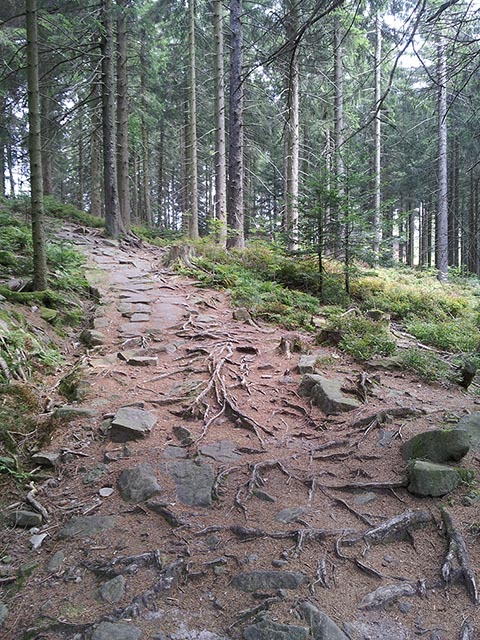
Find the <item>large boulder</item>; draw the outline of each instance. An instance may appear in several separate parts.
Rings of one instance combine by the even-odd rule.
[[[310,397],[313,403],[317,406],[327,415],[351,411],[361,406],[358,401],[345,395],[341,390],[342,384],[342,380],[328,378],[318,374],[305,374],[300,385],[300,393],[304,396]]]
[[[417,459],[427,460],[438,463],[451,462],[457,462],[463,458],[468,452],[470,447],[470,437],[468,433],[460,429],[453,429],[445,430],[438,429],[418,434],[403,444],[401,451],[404,460]]]
[[[464,431],[469,435],[470,439],[470,445],[472,449],[476,451],[480,451],[480,412],[474,412],[461,418],[457,424],[456,429]]]
[[[457,469],[449,466],[421,460],[413,460],[408,466],[408,473],[409,481],[408,490],[415,495],[437,497],[445,495],[454,490],[459,484],[461,479]]]

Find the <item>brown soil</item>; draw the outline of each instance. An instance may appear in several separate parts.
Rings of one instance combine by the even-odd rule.
[[[126,575],[127,587],[120,604],[99,603],[95,593],[103,580],[83,565],[159,549],[164,566],[182,556],[186,567],[178,584],[141,609],[133,623],[144,631],[143,638],[215,638],[207,633],[237,639],[253,616],[241,620],[241,612],[255,607],[276,593],[248,595],[229,584],[238,572],[273,568],[272,561],[287,560],[284,570],[306,572],[310,583],[284,593],[270,605],[270,615],[279,622],[301,624],[295,605],[308,599],[340,625],[354,622],[357,630],[351,638],[457,638],[466,617],[480,626],[480,617],[462,582],[446,587],[441,584],[441,567],[448,547],[437,507],[447,505],[465,539],[474,568],[480,566],[478,506],[462,506],[461,497],[472,489],[464,485],[444,499],[416,498],[404,489],[373,491],[372,501],[362,506],[359,501],[367,492],[360,484],[402,480],[406,468],[399,451],[403,439],[476,409],[475,395],[453,387],[427,385],[404,373],[381,372],[364,405],[351,413],[328,417],[299,395],[298,352],[288,358],[277,349],[285,330],[266,325],[258,326],[232,319],[232,309],[226,294],[198,288],[195,282],[173,274],[162,267],[162,252],[154,247],[118,248],[93,233],[84,236],[67,225],[61,233],[88,253],[102,296],[95,323],[106,336],[105,345],[88,350],[75,344],[76,360],[82,364],[91,390],[82,405],[99,409],[98,418],[79,418],[59,426],[47,450],[70,450],[49,481],[40,488],[37,498],[49,511],[49,520],[40,530],[48,535],[38,551],[29,548],[30,531],[5,527],[1,533],[1,552],[16,569],[34,562],[31,574],[3,587],[0,599],[10,607],[2,638],[72,638],[100,620],[125,607],[157,582],[159,569],[152,565]],[[190,507],[179,502],[169,470],[168,452],[182,453],[171,429],[181,424],[194,434],[194,443],[184,448],[184,454],[214,465],[216,473],[224,472],[212,508]],[[163,492],[159,498],[187,525],[174,528],[160,515],[142,506],[125,503],[115,485],[122,470],[148,461],[156,471]],[[376,525],[409,509],[431,511],[434,521],[411,532],[411,539],[376,545],[341,546],[341,558],[335,548],[344,530],[364,531],[369,528],[364,519]],[[147,438],[124,445],[110,441],[104,423],[119,407],[139,402],[159,418],[156,426]],[[342,379],[346,388],[354,392],[363,367],[336,349],[315,347],[310,335],[301,335],[305,346],[321,357],[319,372]],[[61,540],[57,533],[69,519],[80,514],[115,515],[116,528],[86,540]],[[358,609],[363,596],[383,585],[407,582],[426,581],[426,594],[402,598],[380,609]],[[313,528],[339,531],[324,541],[307,540],[299,550],[295,538],[261,537],[244,541],[232,532],[231,525],[260,529],[267,533]],[[220,413],[213,389],[195,406],[197,417],[182,417],[208,382],[218,364],[218,379],[248,421]],[[404,406],[425,410],[421,417],[394,420],[363,435],[366,427],[353,429],[353,423],[382,409]],[[117,309],[130,294],[153,310],[148,322],[129,322]],[[202,446],[227,439],[235,445],[238,459],[219,461],[200,454]],[[158,366],[130,366],[116,356],[129,348],[158,357]],[[288,507],[304,507],[304,513],[287,525],[276,520],[276,513]],[[67,555],[59,571],[49,571],[46,564],[59,549]],[[2,498],[4,508],[24,499],[26,494],[19,490]],[[101,462],[107,465],[99,480],[87,483],[87,475]],[[316,572],[325,558],[328,588],[316,582]],[[253,484],[253,466],[267,461],[282,463],[259,468],[258,487]],[[252,494],[256,487],[269,494],[275,502],[266,502]],[[101,487],[114,487],[112,496],[100,498]],[[355,559],[379,573],[378,577],[359,568]],[[465,466],[478,467],[478,459],[470,453]],[[358,489],[334,490],[346,483],[358,483]],[[334,499],[340,498],[362,515],[363,519]],[[395,434],[389,445],[383,446],[386,431]]]

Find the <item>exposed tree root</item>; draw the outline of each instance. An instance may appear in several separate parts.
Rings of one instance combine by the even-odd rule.
[[[368,594],[363,598],[358,607],[360,609],[367,609],[378,608],[394,601],[403,596],[424,595],[425,591],[425,583],[421,581],[417,583],[407,583],[386,585],[378,588],[374,591]]]
[[[183,558],[180,558],[166,566],[161,570],[159,579],[152,587],[141,594],[135,597],[131,604],[124,608],[120,608],[114,611],[110,616],[107,616],[103,619],[108,621],[139,617],[145,609],[156,609],[156,599],[164,593],[170,591],[178,582],[180,578],[185,571],[185,566]]]
[[[359,483],[349,483],[333,486],[326,486],[327,489],[343,491],[344,490],[350,491],[353,490],[391,490],[408,487],[408,478],[402,478],[402,479],[390,481],[371,482]]]
[[[140,567],[144,567],[153,566],[161,570],[163,567],[163,563],[160,550],[157,549],[143,554],[128,556],[123,556],[113,559],[106,563],[92,562],[87,561],[81,564],[86,568],[96,574],[108,577],[114,577],[121,574],[127,573],[131,573]]]
[[[145,506],[150,510],[157,514],[162,516],[172,527],[177,528],[182,527],[189,528],[190,524],[182,519],[178,516],[165,504],[159,503],[153,501],[151,502],[147,502]]]
[[[227,632],[229,632],[237,626],[242,623],[254,617],[259,613],[263,611],[268,610],[271,604],[282,601],[279,596],[272,596],[264,599],[261,603],[256,606],[239,612],[238,616],[232,624],[227,628]]]
[[[334,571],[336,566],[328,558],[327,550],[325,550],[323,557],[318,561],[315,574],[315,581],[310,584],[309,590],[312,595],[315,595],[315,587],[318,583],[322,588],[329,589],[335,584]]]
[[[345,501],[340,498],[333,496],[326,491],[323,487],[319,486],[319,487],[325,496],[344,507],[351,513],[361,520],[363,523],[373,527],[374,523],[366,516],[360,513]]]
[[[238,470],[240,467],[232,467],[220,471],[217,475],[212,488],[212,498],[218,500],[221,496],[223,492],[220,489],[221,484],[223,479],[232,473]]]
[[[377,544],[405,538],[409,535],[409,529],[415,528],[432,521],[432,515],[424,511],[408,511],[396,516],[378,526],[372,528],[363,533],[344,538],[341,543],[347,546],[351,546],[363,541],[368,544]]]
[[[445,525],[446,533],[449,543],[448,551],[442,567],[442,577],[447,584],[451,582],[458,576],[465,584],[468,593],[475,605],[479,603],[479,594],[475,575],[464,539],[458,530],[451,516],[446,509],[442,506],[441,511],[442,518]],[[459,570],[455,572],[455,560],[458,562]]]
[[[460,633],[459,640],[474,640],[474,626],[472,621],[468,619],[463,622]]]

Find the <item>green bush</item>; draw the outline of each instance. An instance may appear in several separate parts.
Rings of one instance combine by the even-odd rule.
[[[343,334],[339,346],[340,348],[359,360],[367,360],[375,356],[387,356],[395,353],[396,347],[396,343],[393,337],[385,326],[370,319],[363,316],[358,316],[351,314],[339,318],[335,327]]]
[[[449,377],[451,371],[449,365],[438,356],[430,352],[426,352],[419,349],[409,349],[400,351],[400,360],[402,365],[405,369],[414,373],[423,380],[430,383],[433,382],[445,380]]]
[[[472,352],[476,351],[480,343],[480,332],[478,328],[467,322],[456,321],[442,322],[429,322],[417,320],[407,322],[406,329],[423,343],[430,345],[449,351]]]

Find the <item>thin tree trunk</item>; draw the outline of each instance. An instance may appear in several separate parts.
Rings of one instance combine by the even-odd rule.
[[[227,197],[226,174],[226,147],[224,72],[224,49],[223,26],[223,5],[222,0],[214,0],[214,27],[215,61],[214,77],[215,91],[215,117],[216,123],[215,140],[215,216],[218,221],[218,242],[222,247],[226,247],[227,229]]]
[[[27,65],[28,106],[29,116],[29,146],[31,197],[32,237],[33,243],[33,284],[34,290],[45,290],[47,286],[47,267],[45,242],[43,192],[41,145],[41,123],[39,89],[38,33],[36,0],[26,0]]]
[[[242,78],[243,50],[243,36],[241,19],[242,7],[242,0],[231,0],[230,13],[231,45],[230,80],[230,127],[228,193],[228,223],[232,233],[231,237],[227,240],[228,247],[243,248],[245,243],[244,238],[244,194],[243,190],[244,184],[244,165],[243,152],[244,142],[243,119],[243,102],[244,92]]]
[[[84,149],[83,132],[82,117],[80,113],[79,122],[79,128],[78,151],[78,170],[77,201],[77,207],[81,210],[83,210],[84,186]]]
[[[91,105],[90,124],[91,129],[90,146],[90,174],[89,178],[90,200],[90,214],[99,217],[102,215],[102,192],[101,169],[101,145],[100,126],[101,128],[99,86],[97,81],[94,86],[94,93],[95,99]]]
[[[14,168],[13,153],[12,149],[13,145],[12,142],[11,137],[7,145],[7,166],[9,179],[10,191],[10,196],[14,199],[16,196],[16,185],[14,177]]]
[[[117,176],[120,214],[122,219],[122,226],[125,233],[129,233],[131,226],[131,218],[129,172],[128,131],[128,86],[127,63],[127,21],[126,12],[127,0],[117,0],[117,117]]]
[[[439,281],[444,281],[448,280],[448,184],[447,161],[447,83],[446,60],[445,41],[443,35],[440,35],[438,45],[438,158],[438,203],[437,226],[437,236],[438,240],[437,249],[437,264],[438,270],[437,277]]]
[[[111,0],[102,0],[102,112],[103,146],[104,190],[105,212],[105,224],[107,234],[113,237],[118,237],[123,231],[122,220],[119,207],[118,195],[116,161],[115,101],[114,66],[113,9]]]
[[[189,197],[189,208],[188,229],[190,238],[195,239],[199,238],[198,221],[198,177],[197,154],[196,107],[196,62],[195,39],[195,0],[188,0],[189,20],[189,104],[188,141]]]
[[[157,225],[161,228],[168,228],[166,221],[167,215],[163,200],[164,186],[164,154],[165,132],[165,123],[163,118],[160,124],[160,134],[158,150],[158,164],[157,187],[157,198],[158,214]]]
[[[345,192],[345,167],[343,158],[344,132],[344,116],[343,101],[344,97],[343,80],[343,59],[342,36],[339,20],[335,18],[334,31],[334,81],[335,89],[334,112],[335,138],[335,171],[338,195],[342,198]],[[332,222],[333,244],[334,254],[337,256],[341,242],[341,228],[339,220],[339,208],[335,206],[335,211],[332,210]]]
[[[52,97],[52,89],[44,73],[44,85],[42,89],[41,100],[41,125],[42,147],[42,161],[43,191],[45,196],[50,196],[54,194],[53,179],[53,169],[52,164],[53,150],[52,139],[54,134],[53,121],[52,123],[54,103]]]
[[[376,19],[376,36],[375,59],[375,137],[374,135],[375,156],[374,214],[373,225],[374,226],[373,259],[374,266],[378,266],[380,254],[380,248],[382,237],[381,214],[381,111],[380,107],[381,101],[381,70],[382,48],[381,13],[377,10]]]
[[[285,229],[287,237],[287,246],[289,250],[298,250],[298,203],[299,181],[299,70],[298,47],[294,47],[289,62],[289,70],[287,76],[287,112],[285,158]],[[287,40],[293,44],[297,29],[298,19],[297,0],[287,0]]]

